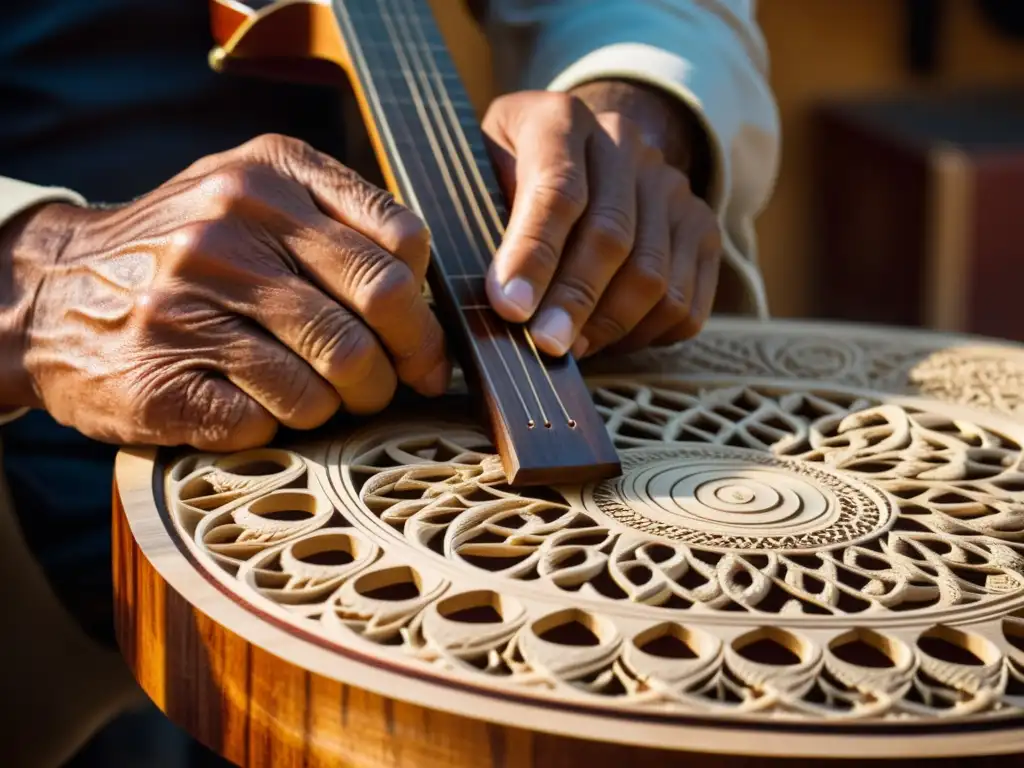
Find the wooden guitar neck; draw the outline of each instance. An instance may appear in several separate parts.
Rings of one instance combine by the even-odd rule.
[[[504,233],[508,215],[474,111],[429,7],[423,0],[349,0],[261,3],[248,7],[233,0],[219,0],[214,19],[221,45],[211,59],[218,68],[233,58],[290,61],[308,59],[332,61],[345,71],[354,89],[390,191],[424,219],[432,234],[432,261],[428,279],[437,306],[473,392],[479,395],[510,485],[586,482],[619,474],[619,459],[571,354],[555,360],[538,350],[525,326],[507,323],[491,309],[484,289],[487,270]],[[258,29],[269,26],[275,16],[277,35]]]

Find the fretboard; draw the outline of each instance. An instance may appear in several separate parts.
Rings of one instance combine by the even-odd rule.
[[[475,112],[426,0],[334,0],[334,9],[384,167],[398,198],[425,220],[432,237],[431,289],[445,325],[457,338],[463,370],[486,404],[509,481],[516,484],[563,482],[609,476],[618,472],[618,459],[571,356],[555,359],[540,354],[524,326],[507,323],[490,308],[485,289],[487,269],[504,234],[507,212]]]

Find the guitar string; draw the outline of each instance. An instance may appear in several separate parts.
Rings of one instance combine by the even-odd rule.
[[[467,177],[461,157],[467,157],[467,164],[483,189],[483,196],[493,211],[492,222],[497,222],[500,237],[501,220],[493,206],[493,200],[479,172],[479,167],[467,142],[458,117],[454,114],[453,101],[447,92],[434,56],[429,55],[437,90],[435,91],[426,73],[426,67],[416,45],[412,44],[409,49],[417,64],[415,70],[424,90],[430,96],[427,100],[448,150],[449,155],[455,159],[455,168],[461,183],[461,188],[471,206],[479,231],[470,236],[475,240],[479,234],[487,241],[483,245],[491,255],[497,251],[497,243],[482,212],[473,186]],[[527,365],[510,327],[506,325],[505,330],[520,365],[527,374],[529,385],[541,411],[545,426],[551,426]],[[524,327],[523,334],[548,381],[568,424],[574,426],[554,387],[544,363],[529,337],[528,329]],[[439,103],[444,106],[449,120],[455,125],[462,155],[455,147],[444,115],[440,114]],[[409,26],[397,8],[396,18],[406,40],[411,41],[412,37],[408,32]],[[421,25],[415,25],[425,49],[430,50],[430,42],[426,38]],[[485,276],[488,265],[478,250],[475,255]],[[407,7],[407,13],[416,17],[416,7]],[[382,13],[390,20],[385,7]]]
[[[350,13],[345,2],[335,3],[337,17],[348,29],[346,44],[353,60],[364,73],[364,89],[368,100],[382,118],[379,122],[379,129],[383,135],[385,145],[397,148],[398,144],[387,120],[383,119],[384,111],[380,94],[370,72],[367,58],[357,37]],[[411,183],[408,171],[402,159],[396,151],[389,160],[392,172],[404,182],[403,186],[407,202],[413,207],[422,211],[422,207]],[[532,427],[534,420],[509,370],[508,372],[511,382],[526,416],[528,426]],[[482,372],[493,391],[497,393],[497,386],[487,366],[482,364]],[[483,352],[471,332],[468,336],[469,343],[483,359]],[[485,330],[497,349],[497,342],[486,325]],[[456,257],[465,271],[461,253],[457,253]],[[451,234],[443,217],[441,221],[450,238]],[[426,172],[421,163],[421,170]]]
[[[484,222],[476,192],[480,192],[485,207],[500,239],[505,235],[505,227],[470,146],[462,124],[459,120],[432,47],[419,21],[418,6],[410,0],[395,0],[404,4],[406,13],[417,21],[413,25],[420,39],[436,85],[438,95],[431,94],[437,103],[444,107],[456,138],[460,145],[462,152],[455,151],[448,136],[449,128],[443,118],[439,122],[463,184],[468,189],[467,196],[474,208],[475,216],[492,254],[497,251],[497,244],[489,229]],[[528,328],[523,327],[523,335],[541,369],[569,427],[576,427],[553,381]],[[474,178],[475,184],[471,184],[466,177],[463,165],[464,160]],[[418,46],[409,36],[410,50],[415,52]],[[478,252],[477,257],[486,273],[487,265]],[[419,63],[423,62],[418,53],[414,53]],[[387,0],[382,0],[380,5],[388,6]],[[522,357],[518,347],[514,345],[518,356]],[[401,23],[402,16],[399,12],[398,18]]]
[[[500,240],[505,234],[504,223],[494,204],[494,198],[481,174],[479,164],[470,146],[463,126],[454,107],[454,101],[448,92],[442,72],[421,24],[418,23],[419,16],[415,5],[405,0],[406,11],[418,21],[414,26],[426,51],[425,58],[429,60],[432,75],[440,95],[434,97],[444,108],[463,153],[452,151],[460,170],[464,158],[474,178],[475,186],[467,181],[462,173],[464,183],[470,190],[467,194],[477,212],[478,222],[481,216],[475,192],[479,191]],[[563,401],[537,348],[529,329],[523,326],[523,335],[529,346],[567,423],[571,428],[576,426]],[[497,250],[496,242],[489,229],[485,225],[482,229],[492,254]],[[411,50],[417,49],[414,43]],[[486,271],[487,266],[484,262],[483,267]],[[449,130],[446,124],[443,130]]]
[[[448,93],[441,70],[433,53],[433,49],[421,25],[416,23],[416,29],[426,51],[431,65],[433,78],[437,83],[439,92],[443,93],[444,98],[437,100],[445,109],[451,122],[455,127],[455,135],[465,156],[474,160],[467,163],[477,188],[482,191],[481,197],[496,231],[498,240],[505,235],[505,230],[502,218],[496,208],[493,197],[480,171],[480,164],[476,162],[473,153],[454,107],[454,101]],[[484,233],[487,238],[492,251],[497,250],[496,242],[489,229],[484,226]],[[416,4],[407,2],[407,13],[418,18]],[[466,101],[467,108],[472,106]]]
[[[443,127],[444,123],[432,93],[427,95],[430,85],[421,71],[423,62],[418,53],[413,53],[420,67],[413,69],[407,51],[402,50],[401,33],[396,27],[385,0],[379,2],[382,18],[398,59],[399,67],[413,97],[414,103],[432,152],[437,160],[445,186],[448,190],[468,241],[473,245],[479,244],[477,233],[470,224],[459,191],[471,188],[451,137]],[[531,393],[536,401],[545,427],[551,427],[551,422],[544,407],[544,403],[512,334],[511,329],[506,325],[505,332],[518,358]],[[456,158],[455,169],[462,183],[461,188],[453,178],[448,164],[444,162],[440,145],[436,139],[439,132],[450,154]],[[496,344],[496,348],[513,386],[518,388],[501,348]],[[486,224],[478,206],[474,202],[473,207],[478,228],[485,232]],[[472,250],[482,271],[486,273],[486,263],[475,246]],[[484,311],[479,313],[489,334],[492,327]],[[437,132],[423,106],[428,106],[437,124]],[[414,72],[418,72],[424,91],[414,78]],[[494,242],[486,232],[487,239],[494,247]],[[472,202],[473,195],[467,194],[467,198]]]
[[[408,66],[408,57],[401,44],[401,37],[395,28],[390,15],[386,14],[380,17],[388,27],[388,36],[395,45],[390,49],[401,59],[400,64],[404,64],[401,68],[412,98],[413,103],[416,107],[421,121],[421,127],[426,129],[435,157],[438,161],[439,168],[444,176],[449,192],[453,193],[457,188],[444,161],[429,119],[424,113],[422,105],[422,96],[414,81],[409,80],[412,68]],[[544,362],[529,332],[524,328],[524,337],[528,343],[553,395],[556,400],[568,426],[572,428],[576,428],[576,421],[571,418]],[[491,326],[487,319],[481,316],[489,339],[495,342],[495,349],[514,389],[527,417],[528,426],[533,426],[533,421],[515,379],[493,334]],[[505,330],[511,344],[538,404],[541,408],[545,426],[550,427],[551,423],[543,411],[543,406],[529,370],[507,326]],[[487,192],[485,183],[484,185],[485,199],[488,204],[492,219],[498,228],[502,228],[501,217],[497,215],[492,198]],[[460,166],[458,170],[463,182],[462,190],[470,201],[476,203],[473,187],[466,180],[464,171]],[[469,226],[464,211],[461,207],[461,200],[458,195],[454,193],[452,202],[455,203],[464,229]],[[446,108],[452,114],[451,101],[442,77],[439,81],[440,87],[447,99]],[[361,45],[356,40],[353,47],[355,52],[365,65],[367,61]],[[459,139],[464,148],[468,149],[465,134],[462,130],[463,126],[455,119],[456,126],[459,131]],[[447,127],[442,123],[439,127],[445,137],[446,142],[451,149],[451,142]],[[375,84],[371,82],[370,87],[374,92],[370,94],[380,106],[380,96],[376,92]],[[404,179],[408,182],[408,173],[399,160],[397,168],[402,174]],[[479,171],[479,167],[473,162],[470,166],[478,180],[482,181]],[[441,75],[435,60],[431,55],[431,62],[435,70],[435,78]],[[475,254],[482,267],[486,272],[486,265],[478,250]],[[346,17],[351,30],[351,19],[346,8],[342,7],[341,12]],[[393,142],[394,138],[389,127],[385,123],[384,127],[388,136]],[[485,365],[485,371],[489,382],[493,384],[493,380]],[[458,253],[460,265],[465,269],[465,265]],[[393,97],[394,102],[400,107],[401,103],[397,98]],[[364,10],[364,15],[369,19],[373,17]],[[412,48],[413,54],[419,60],[416,49]],[[442,217],[442,225],[447,229],[447,223]],[[478,345],[471,339],[475,348],[479,350]],[[490,235],[485,226],[482,231]],[[471,227],[467,235],[472,238]],[[378,11],[381,3],[375,3]],[[480,214],[477,213],[478,223],[480,223]],[[436,114],[436,105],[431,105]],[[403,117],[399,108],[398,117]],[[429,43],[424,39],[429,50]],[[469,151],[470,158],[475,159]],[[460,153],[455,152],[457,159]],[[424,166],[420,165],[422,171]],[[415,199],[415,194],[411,195]]]

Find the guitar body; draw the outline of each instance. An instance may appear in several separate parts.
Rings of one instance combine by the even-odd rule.
[[[119,644],[141,687],[169,717],[215,751],[241,766],[355,766],[359,768],[499,768],[625,765],[781,765],[784,758],[918,759],[1024,753],[1024,347],[885,329],[717,320],[692,343],[592,365],[586,380],[571,359],[544,360],[524,329],[503,325],[486,304],[482,279],[507,217],[469,101],[461,91],[429,11],[415,0],[216,2],[212,65],[226,72],[353,84],[391,191],[424,217],[433,234],[432,294],[459,350],[467,386],[443,401],[398,408],[384,418],[352,421],[233,456],[126,448],[118,457],[114,498],[114,566]]]
[[[715,319],[697,341],[609,362],[587,375],[588,391],[624,463],[621,478],[511,490],[485,429],[468,415],[465,398],[334,428],[238,455],[207,455],[189,451],[124,450],[117,461],[114,542],[118,637],[125,659],[152,700],[186,731],[238,765],[436,768],[631,765],[816,765],[837,758],[931,765],[936,758],[1024,754],[1024,487],[1024,347],[891,329]]]
[[[662,768],[681,756],[668,750],[612,745],[600,740],[599,728],[587,728],[594,740],[545,732],[546,711],[537,712],[533,724],[507,725],[475,717],[475,713],[515,712],[517,704],[467,698],[459,702],[457,692],[422,686],[412,702],[407,696],[420,685],[415,679],[392,676],[371,659],[345,659],[309,637],[293,636],[263,614],[251,614],[192,560],[159,527],[166,522],[147,486],[159,462],[152,452],[122,454],[114,491],[114,566],[119,644],[123,655],[147,695],[174,723],[219,755],[240,766],[283,768],[287,766],[374,768],[538,768],[630,764],[645,768]],[[687,765],[722,766],[721,758],[696,756]],[[153,534],[149,539],[139,533],[148,526]]]

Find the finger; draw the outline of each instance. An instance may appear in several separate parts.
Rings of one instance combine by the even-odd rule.
[[[395,371],[389,360],[382,354],[373,356],[366,376],[359,380],[339,388],[339,393],[349,413],[364,415],[377,413],[384,409],[393,400],[397,387],[397,379]]]
[[[654,340],[653,344],[659,346],[669,345],[696,336],[700,331],[710,315],[716,293],[720,273],[721,255],[721,243],[719,235],[715,232],[708,235],[701,242],[699,251],[695,291],[689,315],[683,322]]]
[[[282,241],[316,283],[329,294],[318,302],[309,289],[303,289],[298,278],[285,284],[294,298],[302,297],[305,304],[292,303],[288,310],[306,318],[307,326],[290,332],[292,338],[298,333],[304,335],[307,349],[321,343],[330,347],[339,330],[357,334],[352,322],[354,314],[375,333],[391,355],[399,379],[426,396],[442,395],[449,382],[451,366],[446,353],[444,332],[421,290],[416,278],[408,266],[357,232],[325,219],[293,234],[283,236]],[[340,388],[339,367],[345,360],[322,360],[326,376]],[[350,313],[342,313],[342,308],[324,304],[331,297],[349,309]],[[381,360],[373,358],[373,366],[383,370]],[[281,301],[289,301],[287,294]]]
[[[340,392],[350,391],[374,371],[391,365],[382,346],[359,312],[361,308],[370,318],[382,317],[377,324],[383,338],[391,342],[405,379],[426,395],[443,393],[450,368],[444,356],[443,333],[421,294],[413,289],[410,269],[361,235],[315,211],[296,213],[288,234],[277,237],[257,237],[255,250],[253,234],[234,219],[214,226],[196,225],[178,232],[173,240],[180,251],[170,260],[179,279],[208,304],[255,321],[303,359]],[[396,282],[407,294],[383,309],[373,297]],[[344,306],[350,293],[355,310]],[[360,301],[368,285],[369,299],[361,305]],[[211,286],[210,274],[218,275],[215,288]],[[307,276],[326,289],[311,283]],[[397,272],[399,279],[388,278]]]
[[[590,111],[576,100],[554,99],[536,111],[515,136],[515,191],[510,219],[504,238],[495,255],[487,280],[488,297],[498,314],[511,322],[524,322],[530,318],[550,285],[571,230],[586,208],[588,197],[588,183],[586,168],[586,145],[596,125]]]
[[[247,145],[247,150],[255,157],[268,163],[303,186],[321,210],[336,221],[352,228],[407,265],[418,286],[423,285],[430,256],[430,232],[419,216],[397,202],[391,193],[372,184],[354,171],[303,142],[283,136],[270,135],[260,137]]]
[[[240,318],[231,318],[222,332],[223,339],[216,349],[217,363],[222,374],[281,423],[293,429],[311,429],[323,424],[336,412],[340,404],[339,393],[300,356],[275,339],[268,336],[260,329]]]
[[[532,333],[539,347],[548,354],[560,356],[568,351],[632,249],[636,231],[637,201],[637,184],[642,146],[638,132],[615,115],[602,118],[602,130],[596,131],[589,142],[587,154],[590,204],[577,225],[551,285],[531,326]]]
[[[264,445],[272,440],[279,423],[257,402],[232,383],[207,370],[193,370],[180,374],[174,381],[174,387],[155,397],[149,403],[149,421],[158,425],[163,444],[174,445],[186,444],[203,451],[234,452]]]
[[[614,346],[614,352],[625,352],[649,346],[657,339],[686,321],[690,313],[697,280],[698,255],[702,238],[707,235],[708,229],[707,217],[703,210],[704,204],[698,200],[692,199],[688,202],[675,205],[675,221],[672,226],[671,237],[672,241],[669,283],[663,296],[643,320],[627,336]]]
[[[670,279],[671,245],[668,195],[670,191],[658,166],[646,168],[642,173],[637,192],[637,231],[633,249],[626,263],[615,276],[593,314],[585,325],[573,350],[577,357],[594,354],[623,339],[647,316],[665,294]]]
[[[723,250],[720,233],[716,231],[703,240],[701,246],[697,279],[697,288],[691,308],[691,317],[698,327],[702,326],[711,315],[714,304],[721,272],[721,265]]]
[[[253,313],[257,320],[306,361],[312,369],[336,390],[346,411],[359,414],[375,413],[386,407],[394,396],[398,377],[392,363],[377,337],[357,315],[299,277],[288,275],[265,287]],[[423,394],[439,394],[435,390]]]

